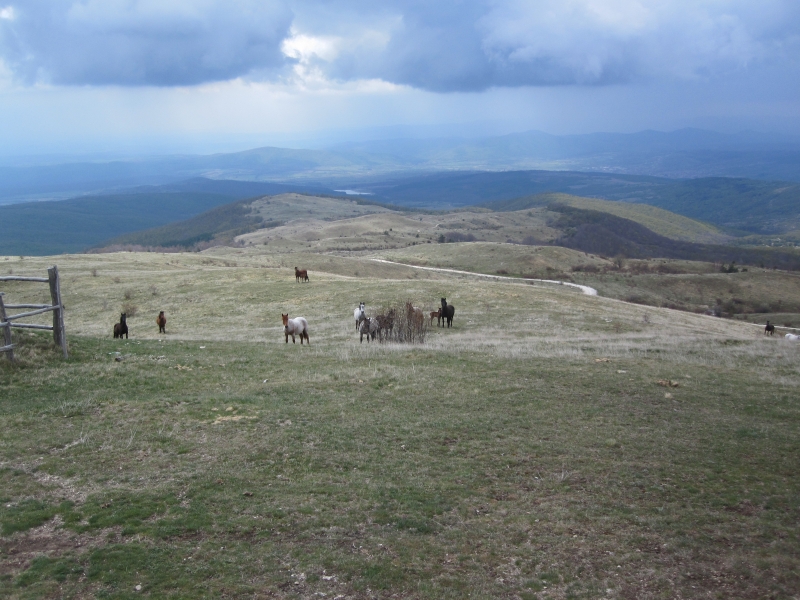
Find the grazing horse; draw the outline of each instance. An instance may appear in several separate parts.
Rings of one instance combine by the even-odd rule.
[[[156,322],[159,328],[159,333],[166,333],[165,329],[166,323],[166,319],[164,311],[160,311],[160,312],[156,320]]]
[[[773,324],[771,324],[768,320],[764,331],[765,335],[774,335],[775,328]]]
[[[287,344],[290,334],[294,345],[295,341],[295,335],[300,335],[301,345],[303,345],[303,338],[310,344],[308,333],[308,324],[305,318],[301,317],[297,317],[293,319],[289,319],[287,314],[282,314],[282,319],[284,327],[285,341]]]
[[[354,309],[354,316],[356,329],[358,332],[361,322],[366,318],[365,311],[365,306],[364,302],[361,302],[358,308]]]
[[[120,317],[120,322],[115,324],[113,328],[113,337],[122,339],[123,335],[128,339],[128,329],[126,321],[126,314],[122,313]]]
[[[306,269],[299,269],[295,267],[296,282],[304,282],[302,281],[308,282],[309,280],[308,276],[307,271]]]
[[[453,305],[448,305],[445,298],[441,298],[441,313],[442,325],[443,327],[446,319],[448,329],[452,325],[455,309]]]
[[[436,310],[438,311],[433,311],[428,314],[430,314],[430,318],[429,325],[432,326],[432,322],[433,318],[437,318],[437,326],[441,323],[442,313],[441,309]]]

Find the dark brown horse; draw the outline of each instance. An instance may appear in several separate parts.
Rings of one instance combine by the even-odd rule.
[[[455,309],[453,305],[448,305],[445,298],[441,298],[441,310],[442,326],[444,326],[445,320],[448,328],[452,326],[452,323]]]
[[[126,314],[122,313],[120,318],[120,322],[115,324],[113,328],[113,337],[122,339],[123,335],[128,339],[128,328],[126,322]]]
[[[296,282],[304,282],[302,281],[308,282],[309,280],[308,276],[307,271],[306,269],[299,269],[295,267]]]
[[[159,328],[159,333],[166,333],[165,329],[166,323],[166,319],[164,311],[160,311],[160,312],[156,320],[156,322]]]
[[[774,335],[775,328],[773,324],[771,324],[768,320],[764,331],[765,335]]]

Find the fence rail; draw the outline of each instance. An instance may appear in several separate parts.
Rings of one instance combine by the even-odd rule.
[[[0,276],[0,281],[21,281],[38,282],[47,283],[51,280],[48,278],[33,277],[29,277],[17,276],[10,275],[8,276]]]
[[[49,283],[52,305],[38,304],[4,304],[4,293],[0,291],[0,328],[3,334],[2,342],[4,346],[0,346],[0,353],[5,353],[13,363],[15,346],[12,342],[11,328],[48,330],[53,331],[54,342],[61,347],[64,358],[68,358],[68,353],[63,314],[64,310],[61,299],[60,282],[57,265],[48,269],[48,277],[0,276],[0,281],[22,281],[42,283]],[[12,321],[42,314],[47,312],[53,312],[53,326],[25,323],[16,323]],[[5,309],[35,309],[30,311],[8,315]]]

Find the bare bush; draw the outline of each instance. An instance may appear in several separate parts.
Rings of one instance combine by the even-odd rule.
[[[133,290],[127,289],[129,290],[125,290],[124,294],[124,298],[127,300],[133,299],[132,298],[134,293]]]
[[[395,315],[394,324],[391,339],[399,343],[420,344],[424,343],[428,328],[428,324],[421,309],[415,308],[411,302],[407,301],[403,306],[394,307]]]
[[[133,318],[137,314],[138,310],[137,305],[130,302],[125,302],[122,307],[122,313],[126,314],[127,318]]]
[[[97,277],[98,273],[96,268],[92,268],[94,269],[91,269],[91,273],[92,277]]]

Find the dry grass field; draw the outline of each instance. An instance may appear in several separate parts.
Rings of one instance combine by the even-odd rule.
[[[414,252],[436,248],[444,264],[489,271],[488,263],[461,264],[458,258],[493,256],[488,245],[442,244],[368,253],[318,253],[271,237],[266,243],[187,254],[129,253],[0,258],[0,273],[38,275],[55,262],[61,273],[71,357],[64,362],[46,335],[14,332],[18,361],[0,360],[0,594],[12,598],[613,598],[793,598],[800,587],[800,345],[773,338],[744,323],[587,295],[560,286],[473,279],[372,262],[373,257],[435,262],[433,256]],[[453,329],[432,328],[423,345],[359,343],[351,313],[360,300],[371,314],[383,305],[409,300],[429,312],[444,295],[456,308]],[[494,244],[514,269],[605,262],[569,251]],[[1,286],[7,303],[47,301],[44,285],[9,281]],[[309,319],[311,346],[283,342],[281,312]],[[126,309],[131,338],[113,341],[111,327]],[[293,266],[309,268],[310,283],[295,283]],[[157,311],[167,312],[167,335],[157,333]]]
[[[593,287],[603,296],[652,306],[667,307],[694,312],[716,311],[748,322],[764,324],[768,319],[777,325],[800,328],[800,273],[751,267],[736,273],[720,273],[720,266],[704,262],[661,259],[620,261],[559,247],[542,246],[532,247],[511,244],[471,243],[430,245],[383,251],[370,255],[410,265],[455,269],[488,274],[501,274],[516,277],[562,279]]]

